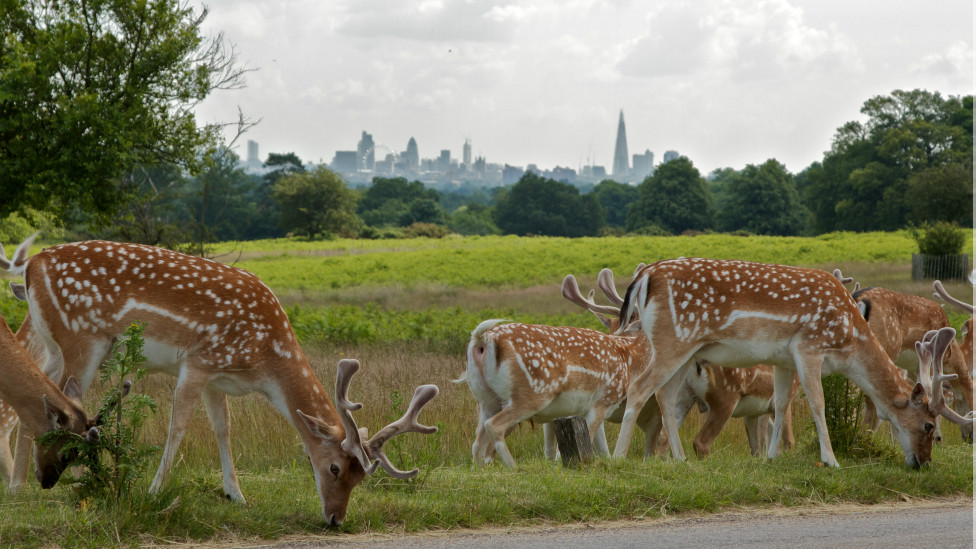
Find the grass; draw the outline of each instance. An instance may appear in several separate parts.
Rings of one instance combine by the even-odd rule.
[[[354,490],[345,523],[340,530],[325,529],[311,472],[294,429],[258,394],[229,399],[234,453],[247,506],[224,501],[216,446],[203,406],[198,406],[164,494],[150,499],[145,493],[157,462],[146,472],[133,507],[116,510],[78,501],[68,483],[44,492],[34,483],[18,494],[0,492],[0,547],[96,547],[183,542],[212,543],[266,540],[303,533],[392,532],[611,520],[738,508],[854,503],[871,504],[908,498],[973,498],[973,454],[952,425],[944,425],[946,441],[934,450],[932,466],[916,472],[906,467],[901,451],[883,434],[875,435],[882,450],[869,457],[838,456],[842,469],[821,469],[808,407],[801,401],[792,406],[798,446],[775,461],[751,458],[741,420],[732,420],[715,442],[709,459],[684,462],[641,460],[642,434],[632,443],[629,459],[619,462],[601,460],[580,470],[567,470],[542,458],[542,429],[523,424],[507,440],[519,467],[512,472],[494,465],[483,471],[472,470],[470,452],[476,420],[476,404],[466,386],[449,383],[464,370],[463,346],[476,322],[496,315],[529,322],[599,326],[557,294],[563,274],[575,271],[584,290],[593,286],[599,262],[589,244],[542,239],[523,239],[515,243],[539,263],[566,263],[500,286],[485,285],[469,275],[462,282],[428,281],[406,272],[403,285],[372,281],[333,289],[327,285],[272,286],[285,304],[316,373],[326,387],[334,385],[336,362],[343,357],[358,358],[364,367],[352,382],[350,398],[365,404],[355,419],[373,433],[393,419],[418,384],[437,383],[442,393],[422,412],[421,421],[441,428],[436,435],[409,434],[389,442],[387,451],[396,466],[423,470],[417,481],[396,481],[379,471]],[[344,270],[364,272],[379,259],[393,266],[404,254],[453,253],[464,241],[406,241],[303,243],[295,241],[268,243],[263,250],[280,248],[313,262],[332,257],[348,258]],[[884,251],[891,245],[856,239],[854,248],[843,237],[830,240],[844,261],[824,262],[822,268],[839,267],[864,285],[880,285],[919,295],[931,295],[930,282],[911,282],[908,261],[877,261],[864,255],[881,251],[845,252],[860,246]],[[157,374],[142,381],[137,389],[160,402],[160,411],[145,425],[144,439],[158,445],[165,440],[175,379]],[[512,243],[497,237],[471,240],[469,251],[458,257],[493,256],[500,271],[513,252],[495,254],[495,246]],[[695,255],[694,239],[678,237],[665,241],[672,255]],[[14,325],[23,317],[23,304],[0,297],[0,312]],[[292,260],[261,250],[250,259],[270,270]],[[687,452],[701,420],[693,411],[681,431]],[[962,300],[972,300],[972,287],[952,282],[946,288]],[[787,255],[794,258],[803,246],[820,246],[811,240],[796,240]],[[615,267],[621,284],[633,268]],[[610,424],[607,433],[612,445],[618,428]],[[91,409],[99,394],[85,395]],[[459,273],[475,263],[457,262]],[[956,327],[965,318],[952,312]]]

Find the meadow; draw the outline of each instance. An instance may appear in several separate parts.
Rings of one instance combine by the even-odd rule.
[[[931,281],[911,281],[909,258],[916,245],[907,233],[840,233],[811,238],[742,237],[719,235],[566,239],[498,237],[360,241],[346,240],[308,242],[298,239],[219,244],[214,258],[255,272],[279,296],[318,378],[332,388],[339,358],[358,358],[364,367],[353,380],[349,397],[365,404],[355,419],[373,432],[400,415],[417,384],[435,383],[442,392],[423,412],[420,421],[440,427],[436,435],[409,434],[392,440],[386,450],[397,467],[422,469],[418,479],[400,482],[379,471],[354,490],[346,521],[339,530],[325,528],[318,499],[297,434],[261,396],[231,398],[232,443],[246,506],[223,500],[216,446],[203,406],[198,407],[166,490],[155,498],[144,494],[157,463],[153,461],[133,504],[121,510],[74,499],[68,481],[47,492],[33,484],[17,494],[0,493],[0,546],[130,546],[149,543],[270,540],[294,534],[339,535],[345,532],[398,531],[630,519],[748,507],[815,505],[849,502],[871,504],[903,499],[973,498],[973,452],[947,424],[945,441],[934,450],[933,465],[916,472],[907,468],[901,451],[883,431],[875,435],[876,449],[863,455],[839,456],[842,469],[819,468],[814,429],[803,397],[793,404],[797,446],[774,462],[750,457],[741,420],[732,420],[713,446],[713,455],[700,461],[640,460],[643,440],[634,440],[627,461],[600,460],[582,469],[567,469],[543,459],[541,428],[523,424],[509,436],[508,443],[519,466],[510,472],[495,464],[480,472],[471,467],[470,448],[476,422],[476,404],[466,386],[450,383],[464,371],[464,351],[471,329],[486,318],[600,328],[599,322],[561,297],[558,288],[565,274],[575,273],[585,294],[603,266],[614,269],[621,292],[637,263],[679,256],[723,257],[841,270],[865,286],[878,285],[930,297]],[[161,405],[144,432],[145,440],[161,445],[165,438],[174,379],[156,374],[134,389],[151,395]],[[5,291],[0,294],[0,313],[16,327],[26,310]],[[687,452],[701,422],[695,411],[681,429]],[[958,281],[946,284],[951,294],[972,303],[973,287]],[[956,328],[967,317],[948,309]],[[608,427],[608,439],[615,440],[616,426]]]

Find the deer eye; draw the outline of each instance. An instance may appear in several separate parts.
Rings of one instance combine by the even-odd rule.
[[[334,476],[338,477],[340,470],[339,466],[333,463],[330,467],[330,471]]]
[[[933,423],[928,422],[924,424],[924,428],[926,433],[931,433],[935,426]]]

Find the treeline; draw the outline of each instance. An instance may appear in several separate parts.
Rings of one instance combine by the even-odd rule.
[[[571,237],[629,233],[659,235],[713,232],[771,235],[802,235],[844,230],[856,231],[887,230],[943,222],[972,227],[973,96],[942,98],[938,93],[916,90],[875,97],[863,103],[867,122],[849,122],[839,128],[825,157],[794,176],[774,158],[739,170],[724,168],[703,176],[689,158],[681,157],[658,166],[654,173],[636,186],[605,180],[587,190],[527,172],[514,186],[499,188],[463,187],[452,192],[441,192],[402,178],[376,177],[367,188],[350,188],[337,173],[321,166],[308,171],[295,153],[268,155],[265,176],[249,175],[239,168],[239,158],[230,150],[216,150],[204,159],[207,168],[193,178],[175,167],[136,168],[127,175],[123,184],[131,189],[131,199],[110,225],[78,236],[100,236],[187,249],[214,241],[262,239],[297,234],[312,238],[340,236],[358,238],[502,234],[567,236]],[[15,217],[0,225],[5,241],[30,229]]]

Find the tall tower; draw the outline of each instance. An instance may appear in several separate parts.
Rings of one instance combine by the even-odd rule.
[[[471,143],[470,139],[466,138],[463,147],[462,160],[463,158],[463,165],[467,168],[471,168],[472,158],[472,154]]]
[[[612,171],[612,176],[619,178],[625,178],[629,176],[629,157],[626,138],[626,133],[623,113],[621,108],[619,119]]]

